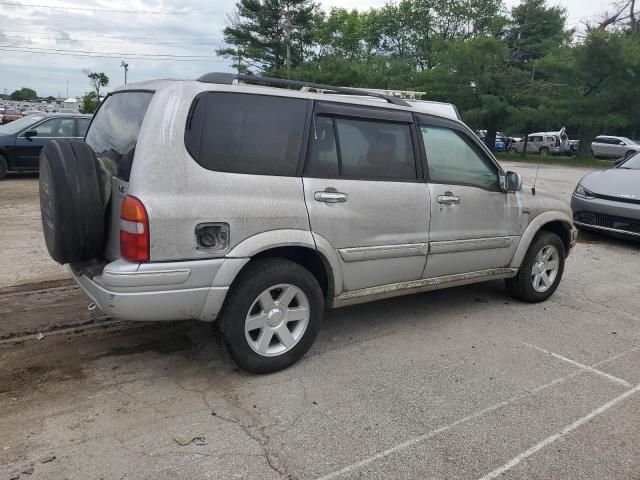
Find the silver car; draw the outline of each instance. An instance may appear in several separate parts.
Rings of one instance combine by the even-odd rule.
[[[325,307],[335,308],[401,295],[505,278],[509,293],[527,302],[545,301],[557,288],[576,235],[568,203],[539,190],[523,189],[520,174],[504,171],[489,150],[458,117],[456,108],[358,90],[249,76],[210,73],[195,81],[152,81],[120,87],[105,99],[92,121],[84,143],[53,142],[41,154],[40,186],[43,226],[48,250],[54,259],[68,266],[74,278],[103,313],[130,320],[165,320],[198,319],[217,323],[228,351],[241,367],[252,372],[272,372],[286,367],[304,356],[318,334]]]
[[[576,226],[581,229],[595,231],[631,239],[640,240],[640,154],[635,154],[619,164],[614,168],[608,170],[590,173],[581,179],[573,194],[571,204]]]
[[[625,137],[603,136],[597,136],[592,143],[592,156],[604,158],[623,158],[628,157],[640,151],[640,145],[632,140]]]

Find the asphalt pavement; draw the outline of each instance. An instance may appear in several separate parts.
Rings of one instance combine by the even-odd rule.
[[[250,375],[236,369],[207,324],[195,322],[135,324],[116,322],[86,308],[88,301],[77,288],[67,283],[5,289],[0,296],[0,478],[215,479],[346,479],[503,478],[640,479],[640,245],[582,233],[577,247],[568,260],[562,285],[549,301],[531,306],[509,298],[501,281],[409,296],[327,312],[319,339],[304,360],[285,371],[265,376]],[[585,170],[544,165],[540,170],[539,186],[568,197]],[[508,165],[530,180],[536,166]]]

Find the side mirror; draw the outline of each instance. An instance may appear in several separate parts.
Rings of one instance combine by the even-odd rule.
[[[519,173],[508,171],[505,178],[505,188],[507,192],[513,192],[520,191],[522,188],[523,181],[522,177]]]
[[[37,131],[35,130],[29,130],[24,133],[25,138],[29,139],[33,137],[38,135]]]

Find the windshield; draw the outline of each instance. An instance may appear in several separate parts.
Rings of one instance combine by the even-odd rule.
[[[43,119],[45,117],[41,116],[31,115],[14,121],[4,125],[0,126],[0,134],[8,135],[15,134],[28,127]]]
[[[618,168],[627,169],[631,169],[640,170],[640,154],[638,152],[627,160],[618,166]]]
[[[628,138],[624,137],[619,137],[620,139],[621,140],[627,144],[631,144],[632,145],[637,143]]]
[[[97,112],[91,124],[85,140],[105,167],[127,181],[139,132],[148,106],[153,96],[153,92],[130,91],[109,95]]]

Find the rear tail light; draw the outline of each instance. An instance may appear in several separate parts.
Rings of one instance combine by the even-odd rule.
[[[121,205],[120,220],[120,254],[124,259],[137,262],[145,262],[149,261],[149,233],[148,218],[146,210],[141,201],[135,197],[127,195],[124,199]]]

